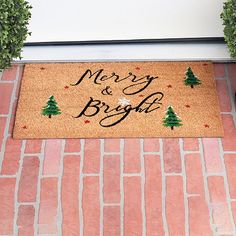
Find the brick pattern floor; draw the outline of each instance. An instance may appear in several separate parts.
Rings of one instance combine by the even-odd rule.
[[[9,235],[31,236],[35,235],[92,236],[115,236],[119,235],[134,236],[176,235],[181,236],[235,235],[236,211],[236,111],[233,94],[236,89],[236,64],[215,64],[215,74],[225,134],[224,138],[136,139],[84,139],[26,140],[12,140],[11,135],[23,65],[15,66],[1,74],[0,86],[0,235]]]

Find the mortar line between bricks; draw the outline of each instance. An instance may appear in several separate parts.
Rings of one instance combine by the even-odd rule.
[[[26,141],[24,140],[22,141],[21,150],[19,164],[19,166],[16,179],[15,191],[14,196],[14,227],[14,231],[13,235],[18,235],[17,216],[18,218],[18,195],[20,179],[22,171],[23,165],[23,161],[24,153],[26,145]]]
[[[34,202],[21,202],[16,204],[19,206],[33,206],[35,208],[36,203]]]
[[[16,178],[16,175],[0,175],[0,179],[3,178]]]
[[[165,176],[183,176],[182,172],[178,173],[173,173],[175,172],[171,173],[164,173]]]
[[[58,235],[61,236],[62,236],[62,224],[63,220],[62,209],[62,200],[61,202],[62,196],[61,197],[62,191],[62,179],[64,168],[63,170],[64,157],[65,143],[65,139],[63,139],[61,145],[61,151],[60,155],[61,157],[59,166],[58,181],[58,200],[57,217],[58,217],[57,219]]]
[[[39,172],[37,186],[36,201],[35,210],[34,227],[34,236],[37,236],[38,234],[38,229],[39,211],[40,201],[41,183],[42,175],[43,171],[44,155],[45,150],[46,140],[43,140],[41,146],[41,154],[39,156],[39,162],[40,160],[39,167]]]
[[[231,82],[229,78],[228,68],[227,65],[224,65],[225,72],[227,84],[228,92],[230,96],[231,110],[234,122],[235,127],[236,125],[236,113],[234,101],[234,91],[232,91],[232,87]]]
[[[236,113],[232,111],[230,112],[220,112],[221,115],[234,115]]]
[[[81,151],[79,152],[64,152],[64,157],[68,155],[73,155],[80,156],[81,155]]]
[[[224,154],[236,154],[236,151],[224,151]]]
[[[100,189],[99,187],[100,192],[99,190],[100,207],[100,236],[103,236],[103,231],[104,215],[104,198],[103,191],[104,187],[103,178],[103,173],[104,169],[103,166],[104,150],[104,139],[100,139],[100,166],[99,181]]]
[[[103,206],[120,206],[120,203],[103,203]]]
[[[10,115],[5,114],[0,114],[0,118],[6,118]]]
[[[104,156],[110,156],[119,157],[120,156],[120,152],[105,152],[104,150]]]
[[[199,150],[197,151],[189,151],[191,150],[185,151],[184,150],[182,151],[184,155],[187,154],[199,154]]]
[[[191,194],[187,193],[186,196],[187,194],[187,198],[194,197],[198,197],[202,195],[197,193],[196,194],[192,193]]]
[[[179,139],[180,155],[181,159],[182,175],[183,182],[184,200],[185,218],[185,235],[188,236],[190,231],[189,230],[189,210],[188,205],[187,188],[187,182],[186,173],[185,162],[185,158],[183,149],[184,147],[183,143],[183,139],[181,138]]]
[[[101,175],[98,173],[85,173],[84,172],[83,177],[98,177]]]
[[[53,234],[39,234],[36,236],[57,236],[59,235]]]
[[[204,188],[206,202],[208,207],[209,215],[209,221],[212,232],[214,236],[217,235],[216,232],[215,226],[213,222],[213,210],[211,206],[209,190],[208,185],[206,173],[206,168],[204,156],[204,153],[202,139],[200,138],[198,138],[199,146],[200,155],[201,159],[202,172]]]
[[[79,183],[79,191],[78,198],[79,212],[79,216],[80,234],[78,235],[83,236],[84,227],[83,214],[83,174],[84,156],[84,149],[85,141],[84,139],[80,139],[81,152],[80,159],[80,165],[79,176],[80,174]]]
[[[143,155],[160,155],[160,151],[156,152],[144,152],[143,150]]]
[[[142,235],[145,236],[146,236],[146,215],[145,198],[145,181],[146,183],[145,174],[145,168],[144,151],[144,138],[140,139],[140,151],[141,173],[141,203],[142,221]]]
[[[39,153],[26,153],[25,152],[24,157],[28,158],[26,157],[38,156],[41,154]]]
[[[162,217],[164,230],[165,236],[169,236],[168,223],[167,224],[166,209],[166,178],[164,170],[164,161],[163,144],[163,139],[159,139],[160,155],[161,168],[162,182],[162,194],[161,192],[162,198]]]
[[[223,174],[224,184],[226,195],[226,199],[228,207],[230,217],[231,225],[232,223],[233,234],[236,235],[236,231],[234,219],[233,215],[232,210],[230,199],[230,194],[228,180],[226,172],[226,169],[224,159],[224,155],[223,146],[220,138],[218,138],[219,147],[220,151],[220,157],[223,170]]]
[[[15,80],[10,81],[6,81],[2,80],[1,79],[0,84],[11,84],[15,82]]]
[[[215,80],[226,80],[226,78],[225,77],[221,77],[217,78],[215,76]]]
[[[123,176],[124,168],[124,139],[120,139],[120,236],[124,236],[124,180]]]
[[[235,202],[236,200],[236,199],[232,199],[232,197],[230,200],[231,202]]]
[[[207,178],[208,177],[215,176],[225,176],[221,173],[206,173]]]
[[[39,234],[36,236],[58,236],[55,234]]]
[[[14,82],[13,90],[12,91],[10,103],[8,113],[8,117],[7,117],[5,126],[4,135],[2,140],[2,144],[0,152],[0,174],[2,170],[3,155],[4,156],[6,145],[7,140],[9,131],[10,123],[12,116],[13,109],[14,103],[16,99],[16,94],[17,86],[19,81],[20,71],[20,66],[18,66],[17,69],[16,74],[16,78]]]

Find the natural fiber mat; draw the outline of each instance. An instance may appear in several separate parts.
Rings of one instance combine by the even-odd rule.
[[[109,62],[87,63],[60,63],[38,64],[27,64],[24,69],[14,128],[14,138],[26,139],[39,138],[80,138],[119,137],[216,137],[222,136],[223,132],[215,83],[213,76],[213,65],[209,62]]]

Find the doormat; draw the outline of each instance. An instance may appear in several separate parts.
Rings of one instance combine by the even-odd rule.
[[[217,95],[213,72],[213,65],[209,62],[107,62],[85,63],[60,63],[38,64],[27,64],[24,69],[14,128],[13,137],[17,139],[50,138],[95,138],[118,137],[221,137],[223,132]]]

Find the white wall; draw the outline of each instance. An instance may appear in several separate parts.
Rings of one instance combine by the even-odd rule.
[[[29,0],[33,7],[32,12],[32,18],[30,22],[30,31],[32,31],[32,36],[28,38],[27,42],[52,41],[73,41],[94,40],[133,39],[191,37],[218,37],[223,36],[222,25],[219,14],[222,10],[223,0]]]

